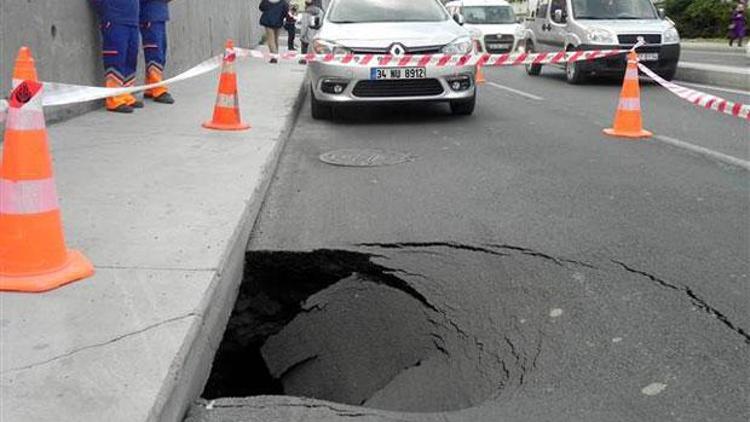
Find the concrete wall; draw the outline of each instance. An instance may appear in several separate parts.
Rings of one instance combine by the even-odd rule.
[[[42,80],[87,85],[100,85],[104,76],[99,53],[100,39],[97,20],[87,0],[0,0],[0,88],[5,98],[10,88],[13,61],[19,47],[25,45],[31,47],[37,62],[37,69]],[[167,76],[182,71],[223,50],[223,43],[228,38],[234,38],[239,46],[254,46],[260,38],[258,0],[174,0],[171,4],[172,20],[169,28],[170,48]],[[58,120],[100,106],[101,102],[47,110],[48,121]]]

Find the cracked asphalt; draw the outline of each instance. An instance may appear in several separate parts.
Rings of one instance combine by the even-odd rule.
[[[305,107],[287,146],[249,248],[253,251],[314,254],[322,250],[365,255],[377,272],[370,274],[358,267],[347,270],[339,281],[307,293],[300,313],[265,345],[266,360],[277,375],[293,374],[299,396],[321,396],[313,389],[340,376],[355,395],[327,401],[291,396],[238,397],[196,402],[187,420],[191,422],[246,421],[683,421],[747,421],[750,417],[750,290],[749,173],[652,141],[628,142],[602,136],[620,87],[614,82],[570,88],[554,70],[534,84],[514,69],[488,71],[488,79],[531,91],[551,100],[538,101],[483,86],[477,112],[472,118],[453,118],[442,105],[346,110],[336,122],[312,122]],[[687,107],[649,85],[643,97],[660,110],[645,121],[666,136],[677,136],[690,126],[696,142],[739,151],[747,140],[747,126]],[[328,166],[317,159],[320,154],[343,148],[370,148],[399,151],[417,157],[411,162],[388,167],[352,168]],[[398,371],[389,373],[394,354],[372,352],[376,347],[394,351],[405,344],[411,351]],[[366,283],[361,278],[394,276],[399,282]],[[317,346],[315,341],[328,336],[342,344]],[[353,291],[371,300],[346,304]],[[383,332],[401,340],[389,344],[379,339]],[[400,323],[374,315],[403,317]]]

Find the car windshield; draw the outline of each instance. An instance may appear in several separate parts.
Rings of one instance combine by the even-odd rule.
[[[656,19],[657,17],[655,10],[650,0],[573,0],[572,4],[574,17],[578,19]]]
[[[463,13],[465,18],[465,22],[469,24],[504,24],[515,23],[515,17],[512,7],[508,6],[471,6],[463,8]]]
[[[332,4],[328,20],[333,23],[399,22],[427,22],[444,21],[450,18],[437,0],[338,0]]]

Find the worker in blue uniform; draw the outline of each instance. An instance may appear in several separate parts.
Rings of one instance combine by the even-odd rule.
[[[112,88],[119,88],[133,86],[135,81],[139,44],[139,0],[91,0],[91,3],[98,14],[102,39],[102,53],[106,79],[106,86]],[[132,113],[134,108],[143,107],[143,103],[130,94],[124,94],[106,98],[106,108],[112,112]]]
[[[169,20],[169,8],[168,3],[172,0],[140,0],[140,29],[142,38],[145,62],[146,84],[157,83],[163,81],[163,74],[166,62],[167,50],[167,38],[166,25]],[[145,91],[145,97],[150,98],[159,103],[172,104],[174,100],[165,85]]]

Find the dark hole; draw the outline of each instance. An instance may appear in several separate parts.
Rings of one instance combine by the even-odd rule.
[[[340,250],[319,250],[311,252],[284,252],[256,251],[247,253],[244,277],[235,305],[216,355],[210,376],[202,395],[204,399],[266,395],[293,395],[387,410],[421,412],[445,411],[466,408],[480,403],[509,383],[509,365],[518,366],[516,359],[507,360],[501,351],[493,351],[468,336],[439,309],[409,283],[394,275],[394,270],[376,264],[374,255]],[[409,388],[414,385],[431,386],[423,389]]]
[[[52,38],[56,38],[57,34],[57,30],[56,25],[52,25],[50,30]]]

